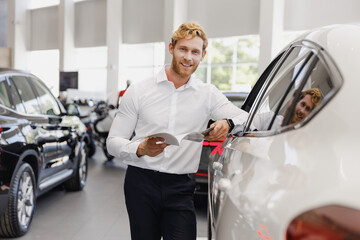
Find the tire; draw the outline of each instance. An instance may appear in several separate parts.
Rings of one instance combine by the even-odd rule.
[[[10,187],[9,191],[9,195],[8,206],[4,214],[0,216],[0,237],[19,237],[27,233],[30,227],[31,222],[33,217],[36,205],[36,201],[35,190],[36,186],[34,173],[32,168],[29,164],[24,162],[21,165],[15,174],[15,177]]]
[[[107,161],[113,161],[111,160],[115,157],[111,155],[110,155],[107,150],[106,142],[106,138],[103,144],[103,150],[105,157],[106,155]]]
[[[90,141],[87,147],[88,149],[88,157],[91,157],[95,154],[96,150],[96,146],[94,141],[95,141],[94,139],[90,139]]]
[[[78,144],[81,144],[79,149],[77,158],[78,158],[77,164],[76,171],[75,175],[72,178],[65,182],[65,189],[69,191],[79,191],[83,189],[85,187],[87,178],[88,170],[88,154],[86,145],[85,141]]]

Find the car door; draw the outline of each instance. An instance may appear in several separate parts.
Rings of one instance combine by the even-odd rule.
[[[70,169],[73,167],[73,151],[77,142],[75,133],[71,127],[63,124],[63,115],[65,111],[50,91],[41,80],[33,76],[28,77],[33,87],[38,98],[42,114],[46,115],[48,118],[52,128],[56,129],[58,149],[58,161],[53,163],[52,168],[56,171],[62,170],[66,172],[71,173]]]
[[[69,134],[65,134],[59,127],[59,117],[55,115],[51,116],[44,114],[46,111],[44,104],[51,106],[52,102],[47,102],[43,104],[41,99],[34,90],[34,87],[31,83],[27,75],[13,75],[9,77],[10,87],[13,93],[12,95],[20,98],[25,111],[24,118],[25,118],[32,122],[32,126],[36,132],[35,142],[39,149],[41,156],[41,161],[39,175],[40,190],[45,189],[51,181],[50,180],[55,173],[60,172],[68,168],[68,164],[69,152],[64,152],[62,148],[62,144],[67,141]],[[54,113],[59,113],[61,110],[52,105]]]
[[[213,220],[213,224],[216,220],[220,206],[220,192],[223,184],[227,184],[226,180],[220,180],[223,179],[223,161],[222,154],[224,150],[223,146],[225,146],[229,140],[227,138],[218,152],[210,155],[209,170],[209,182],[210,196],[209,200],[210,202],[209,206],[210,216]],[[283,52],[277,56],[265,70],[260,77],[247,97],[241,108],[245,111],[249,112],[263,87],[265,81],[268,81],[269,76],[273,76],[270,74],[277,71],[275,67],[282,62],[282,56],[286,54]]]
[[[233,236],[240,236],[246,239],[256,239],[260,238],[273,239],[281,239],[274,218],[273,209],[281,207],[276,205],[284,192],[300,186],[306,178],[297,166],[300,153],[291,146],[290,138],[294,141],[304,141],[309,138],[296,131],[307,124],[335,94],[341,86],[340,75],[332,62],[321,49],[309,42],[300,42],[291,46],[285,53],[268,76],[260,89],[256,89],[256,96],[250,111],[250,116],[246,124],[245,131],[232,139],[228,139],[223,152],[220,156],[215,157],[213,164],[213,179],[211,200],[213,203],[212,212],[217,229],[216,233],[227,239],[237,239]],[[311,89],[317,89],[321,95],[321,100],[306,117],[297,122],[291,122],[289,116],[293,116],[302,93]]]

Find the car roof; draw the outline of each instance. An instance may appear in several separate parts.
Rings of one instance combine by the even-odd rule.
[[[300,40],[308,40],[319,45],[323,49],[328,53],[338,68],[345,81],[347,79],[353,81],[352,79],[358,79],[360,74],[360,68],[357,66],[360,61],[360,23],[355,23],[353,24],[341,24],[331,25],[315,29],[306,33],[302,35],[293,42]]]
[[[26,71],[16,69],[6,68],[1,68],[0,66],[0,73],[6,73],[4,72],[8,73],[6,72],[17,73],[29,73]]]

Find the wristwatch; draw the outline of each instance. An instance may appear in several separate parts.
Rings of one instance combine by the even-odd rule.
[[[225,118],[227,119],[223,119],[226,120],[229,126],[229,133],[233,130],[235,126],[232,120],[233,119],[229,119]]]

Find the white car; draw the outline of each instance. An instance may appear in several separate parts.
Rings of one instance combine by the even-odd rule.
[[[360,26],[355,25],[336,25],[325,27],[309,32],[287,46],[266,69],[245,101],[243,109],[249,109],[249,117],[244,130],[233,137],[226,139],[222,146],[224,149],[211,156],[209,166],[209,239],[228,240],[232,239],[303,240],[350,240],[360,239],[360,124],[356,122],[360,117],[360,71]]]

